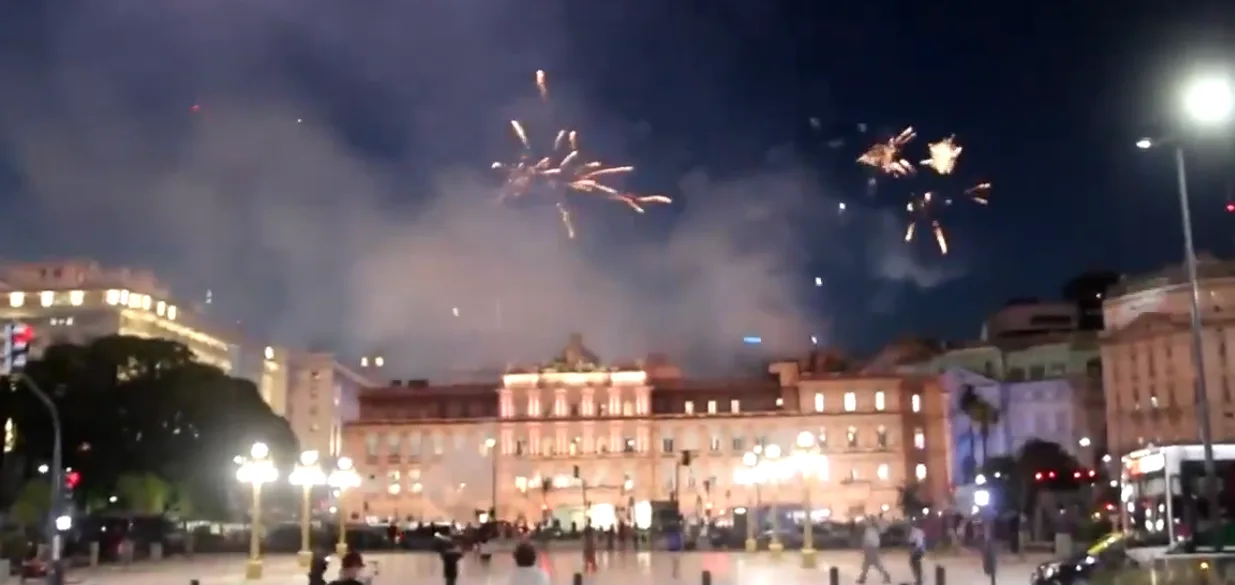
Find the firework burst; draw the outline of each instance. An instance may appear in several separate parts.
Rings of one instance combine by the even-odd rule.
[[[947,255],[950,249],[948,238],[940,218],[945,208],[951,206],[955,199],[962,198],[984,206],[989,204],[990,183],[983,182],[958,192],[946,186],[919,194],[913,193],[906,204],[908,219],[904,238],[905,242],[912,242],[919,231],[930,230],[942,255]],[[905,152],[917,135],[910,126],[888,141],[875,144],[868,149],[857,159],[858,163],[875,169],[879,173],[897,180],[917,176],[918,168],[906,158]],[[953,175],[963,148],[957,143],[953,135],[928,144],[927,157],[918,164],[923,168],[931,170],[941,178]]]
[[[517,120],[511,120],[510,125],[521,146],[520,157],[514,162],[493,162],[492,168],[505,174],[505,184],[499,195],[499,200],[522,197],[535,191],[535,187],[542,185],[559,199],[554,203],[568,236],[574,240],[576,232],[567,196],[571,194],[596,196],[621,203],[638,213],[644,213],[647,205],[672,203],[671,199],[662,195],[642,195],[622,191],[604,182],[614,177],[631,173],[636,169],[630,165],[609,166],[598,160],[587,160],[579,148],[579,133],[565,128],[558,131],[547,153],[539,156],[523,124]],[[542,101],[548,102],[547,75],[541,70],[537,70],[535,80]]]

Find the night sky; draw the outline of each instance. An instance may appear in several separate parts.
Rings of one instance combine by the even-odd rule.
[[[187,300],[213,296],[212,319],[240,323],[254,338],[357,354],[381,351],[402,371],[427,374],[543,357],[577,329],[602,356],[631,357],[662,350],[697,369],[729,366],[736,351],[784,354],[809,348],[811,335],[860,354],[903,334],[958,339],[976,336],[982,318],[1011,297],[1054,297],[1068,278],[1087,269],[1140,272],[1178,260],[1182,251],[1170,153],[1134,149],[1138,136],[1179,131],[1179,85],[1199,73],[1235,73],[1235,5],[1220,0],[1176,3],[772,2],[721,0],[588,2],[489,0],[406,2],[379,0],[123,0],[119,2],[0,0],[0,200],[9,228],[0,235],[0,256],[16,259],[74,256],[155,268]],[[558,127],[578,128],[589,154],[639,167],[622,187],[672,196],[676,202],[638,216],[615,204],[582,201],[575,206],[579,237],[567,240],[545,192],[504,207],[493,200],[502,179],[489,171],[490,162],[518,155],[506,121],[522,119],[542,145]],[[1232,250],[1232,127],[1189,134],[1197,248],[1228,255]],[[853,162],[863,149],[912,125],[919,133],[912,152],[924,155],[926,142],[954,134],[964,149],[955,177],[868,181],[873,173]],[[988,209],[960,200],[940,216],[953,248],[944,258],[928,239],[902,244],[905,202],[912,191],[954,192],[980,180],[994,184]],[[539,68],[549,73],[550,103],[538,101],[532,75]],[[762,336],[762,348],[743,347],[744,336]]]

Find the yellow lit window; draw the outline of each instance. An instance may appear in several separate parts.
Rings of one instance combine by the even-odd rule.
[[[74,306],[79,306],[83,304],[84,300],[84,291],[79,290],[75,290],[70,292],[69,299],[70,297],[70,303]]]
[[[23,306],[25,298],[25,293],[21,292],[13,292],[9,294],[9,300],[10,306],[15,308]]]

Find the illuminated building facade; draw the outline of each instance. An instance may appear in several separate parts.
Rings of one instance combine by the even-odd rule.
[[[343,429],[346,422],[355,420],[358,414],[358,397],[360,389],[372,385],[369,381],[353,370],[340,364],[331,353],[304,353],[288,357],[286,405],[283,414],[288,421],[303,450],[314,450],[336,457],[341,451]]]
[[[814,514],[844,520],[877,513],[899,516],[899,487],[917,482],[925,499],[945,500],[947,471],[943,402],[935,384],[920,377],[815,375],[792,362],[774,364],[775,377],[714,381],[685,379],[673,366],[649,361],[624,367],[602,367],[575,337],[553,364],[509,373],[490,383],[442,386],[415,381],[365,390],[360,399],[360,419],[345,426],[344,453],[354,459],[365,482],[347,496],[358,520],[381,522],[410,519],[474,520],[479,512],[495,508],[499,519],[534,523],[551,517],[566,527],[583,525],[585,516],[602,528],[621,521],[649,524],[652,504],[677,498],[685,515],[724,515],[754,503],[754,486],[740,483],[743,455],[758,445],[778,445],[789,451],[803,430],[818,438],[817,477],[804,485],[801,477],[787,475],[760,487],[762,502],[801,512],[805,488],[811,491]],[[679,466],[684,450],[692,455],[689,467]]]
[[[35,349],[60,341],[81,343],[93,338],[114,334],[178,341],[190,348],[200,361],[219,367],[230,374],[234,369],[232,344],[205,324],[193,312],[175,304],[167,288],[149,271],[126,268],[105,269],[95,262],[86,260],[56,262],[13,264],[0,267],[0,319],[23,321],[33,326],[37,334]]]
[[[1194,396],[1195,370],[1192,357],[1190,318],[1190,287],[1183,267],[1173,267],[1156,273],[1124,279],[1109,291],[1103,307],[1105,326],[1102,336],[1101,356],[1107,399],[1108,440],[1115,455],[1151,445],[1197,442],[1199,423]],[[1231,389],[1235,382],[1235,292],[1235,263],[1203,256],[1198,259],[1203,354],[1214,442],[1235,440],[1235,398]]]

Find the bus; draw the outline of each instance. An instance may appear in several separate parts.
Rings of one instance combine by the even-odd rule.
[[[1207,547],[1209,536],[1193,539],[1192,535],[1211,531],[1210,506],[1203,491],[1204,467],[1204,450],[1200,443],[1154,447],[1135,451],[1121,458],[1120,491],[1120,517],[1123,530],[1127,533],[1129,549],[1136,548],[1149,555]],[[1218,484],[1218,511],[1229,523],[1235,510],[1235,444],[1213,444],[1213,453]],[[1235,552],[1235,539],[1228,529],[1220,531],[1223,547]]]

